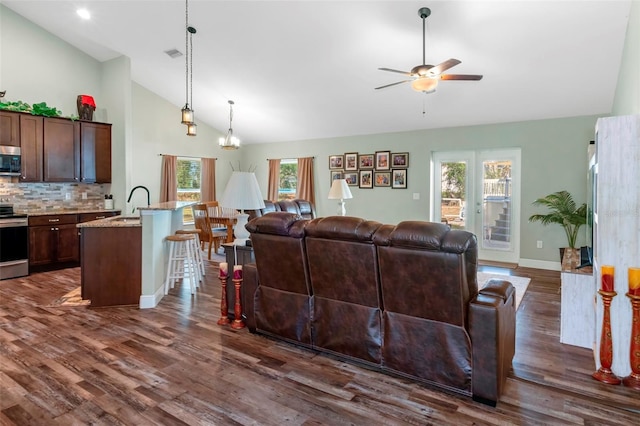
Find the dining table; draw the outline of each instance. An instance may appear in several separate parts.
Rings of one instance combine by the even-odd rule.
[[[234,241],[234,237],[233,228],[237,220],[237,214],[239,213],[237,210],[233,209],[224,208],[216,206],[212,206],[207,208],[210,222],[213,227],[218,227],[219,224],[221,228],[222,227],[226,227],[227,231],[227,235],[225,243],[231,243]]]

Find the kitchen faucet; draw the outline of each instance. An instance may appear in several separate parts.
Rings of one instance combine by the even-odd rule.
[[[127,204],[128,203],[130,202],[134,192],[135,192],[135,190],[140,188],[145,190],[147,194],[147,206],[150,206],[150,193],[148,189],[144,186],[135,186],[131,191],[129,196],[127,200]],[[133,214],[135,211],[135,206],[132,211]]]

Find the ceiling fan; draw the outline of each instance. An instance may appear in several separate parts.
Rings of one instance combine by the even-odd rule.
[[[426,64],[425,57],[426,53],[425,44],[425,20],[431,14],[431,10],[427,7],[419,8],[418,15],[421,17],[423,26],[423,64],[416,66],[409,72],[386,68],[377,68],[380,70],[398,73],[406,75],[413,78],[381,86],[374,88],[377,90],[409,82],[414,90],[427,93],[431,93],[435,91],[439,80],[480,80],[484,77],[481,75],[459,74],[441,74],[445,71],[462,62],[453,58],[434,66]]]

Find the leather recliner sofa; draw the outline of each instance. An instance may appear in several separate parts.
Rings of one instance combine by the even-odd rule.
[[[265,208],[256,210],[249,210],[245,211],[249,214],[249,220],[254,218],[263,216],[268,213],[279,211],[282,211],[296,214],[305,219],[315,219],[316,215],[315,206],[309,201],[301,199],[290,200],[274,201],[264,200]]]
[[[245,266],[243,289],[244,312],[249,330],[362,364],[386,373],[395,374],[469,396],[486,404],[495,405],[501,394],[515,351],[515,290],[509,281],[492,279],[479,292],[476,276],[478,247],[475,235],[438,223],[407,221],[394,226],[352,217],[336,216],[307,220],[286,212],[276,212],[251,220],[246,227],[251,233],[256,262]]]

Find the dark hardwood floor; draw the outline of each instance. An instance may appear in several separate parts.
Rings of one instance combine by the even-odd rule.
[[[480,268],[488,272],[499,271],[533,279],[517,313],[517,347],[512,371],[500,402],[495,409],[455,394],[449,394],[400,378],[392,377],[241,330],[218,326],[220,287],[213,264],[196,295],[178,286],[155,309],[141,310],[131,307],[108,308],[50,307],[51,302],[78,286],[81,274],[78,268],[36,274],[23,278],[0,281],[0,425],[115,425],[320,425],[463,425],[640,424],[640,393],[621,386],[604,385],[590,378],[595,366],[590,350],[559,344],[560,280],[558,272],[522,268],[506,269],[490,266]]]

